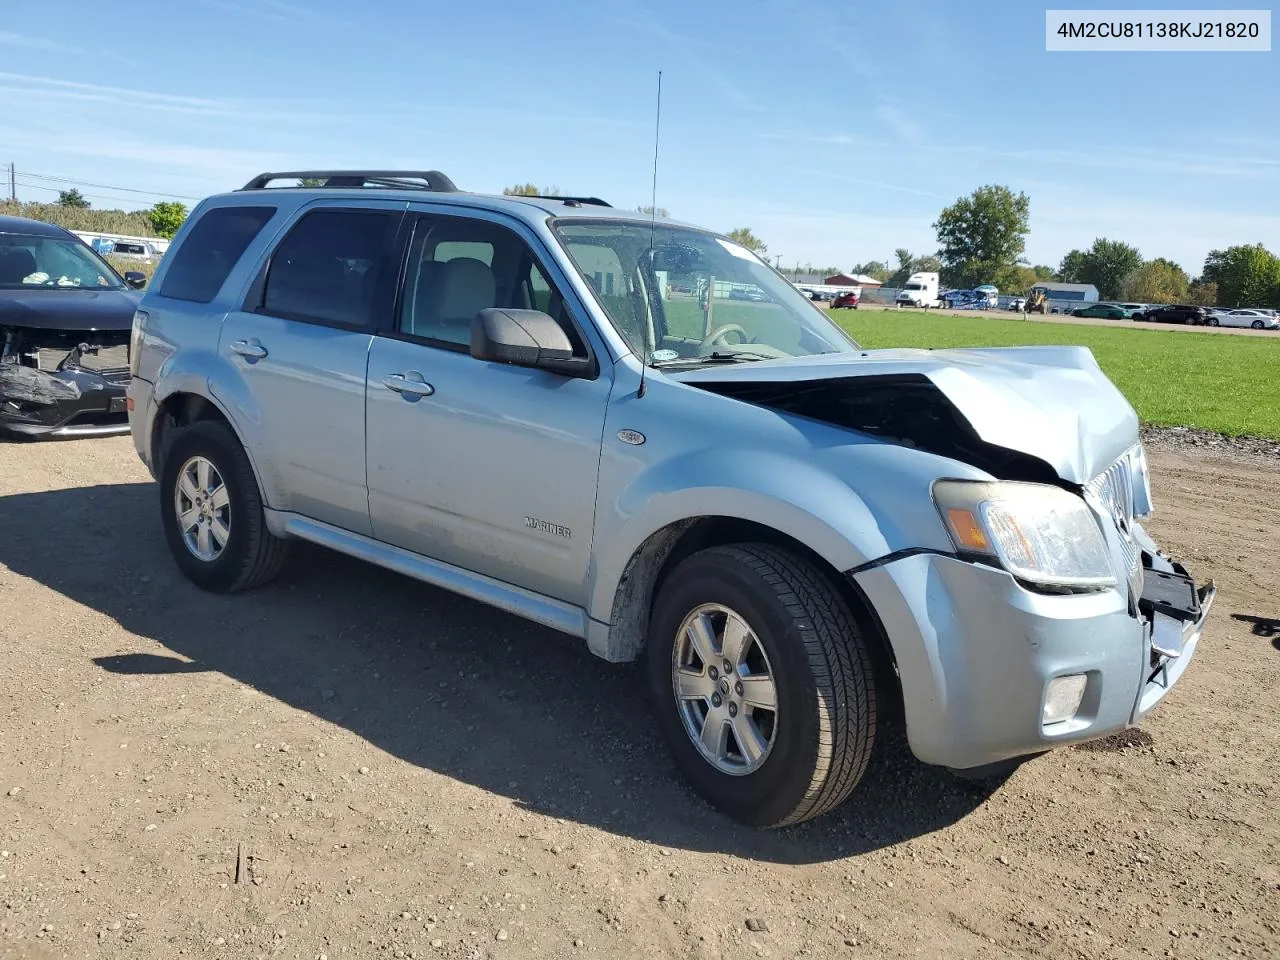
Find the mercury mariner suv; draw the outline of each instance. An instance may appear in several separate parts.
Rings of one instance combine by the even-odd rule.
[[[820,815],[846,800],[866,769],[880,716],[901,712],[911,751],[923,762],[983,776],[1054,748],[1118,732],[1141,721],[1182,677],[1195,650],[1215,592],[1161,552],[1139,523],[1152,508],[1136,413],[1082,347],[866,351],[753,252],[716,233],[618,210],[593,197],[498,197],[462,192],[438,171],[310,171],[260,175],[242,189],[201,202],[176,237],[134,319],[128,404],[135,447],[157,481],[163,529],[177,566],[197,585],[217,592],[259,587],[278,573],[291,540],[315,542],[575,636],[606,661],[644,660],[656,719],[679,767],[703,797],[750,825],[780,826]]]

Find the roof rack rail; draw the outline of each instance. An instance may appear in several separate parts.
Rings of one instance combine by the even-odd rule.
[[[541,195],[535,194],[529,196],[533,199],[541,199],[558,200],[563,202],[569,206],[576,206],[585,204],[590,205],[608,207],[612,205],[599,198],[593,197],[580,197],[553,195]]]
[[[458,188],[449,177],[439,171],[367,170],[321,170],[315,171],[267,172],[252,179],[240,190],[251,190],[266,189],[271,182],[279,180],[322,180],[321,187],[377,187],[397,189],[418,189],[436,192],[458,192]]]

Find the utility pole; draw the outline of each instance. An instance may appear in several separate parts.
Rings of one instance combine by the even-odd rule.
[[[15,163],[11,161],[9,165],[9,189],[10,195],[9,199],[15,203],[17,199],[16,194],[16,178]]]

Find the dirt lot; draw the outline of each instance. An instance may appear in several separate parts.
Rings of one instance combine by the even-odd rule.
[[[1280,523],[1280,459],[1228,459],[1200,449],[1155,449],[1158,538],[1222,588],[1206,640],[1186,679],[1129,745],[1062,751],[1027,764],[1002,786],[978,790],[906,758],[901,732],[887,735],[867,780],[836,815],[783,833],[759,833],[736,827],[693,798],[676,778],[648,718],[638,668],[600,663],[565,638],[399,577],[313,550],[302,550],[276,586],[230,599],[201,594],[178,577],[159,535],[155,491],[126,438],[0,448],[0,957],[683,957],[1264,957],[1280,951],[1280,735],[1280,579],[1275,554]]]

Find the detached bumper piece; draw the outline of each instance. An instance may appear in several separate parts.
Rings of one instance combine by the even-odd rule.
[[[1217,593],[1216,585],[1211,579],[1198,587],[1181,563],[1166,560],[1162,565],[1169,569],[1146,568],[1143,572],[1143,591],[1138,603],[1140,612],[1150,623],[1150,668],[1135,713],[1135,721],[1145,715],[1158,703],[1184,672],[1199,641]]]
[[[1184,651],[1187,639],[1203,625],[1216,594],[1216,586],[1210,581],[1198,588],[1182,566],[1174,562],[1174,572],[1145,571],[1143,592],[1139,602],[1139,610],[1152,621],[1152,648],[1156,654],[1170,658],[1179,658]]]
[[[15,362],[17,358],[0,359],[0,431],[35,437],[86,437],[128,433],[129,429],[125,395],[129,379],[127,347],[123,348],[124,365],[112,365],[110,361],[120,359],[110,355],[122,350],[119,346],[101,349],[107,363],[92,367],[80,365],[86,357],[98,358],[99,349],[82,345],[74,348],[51,369]]]

